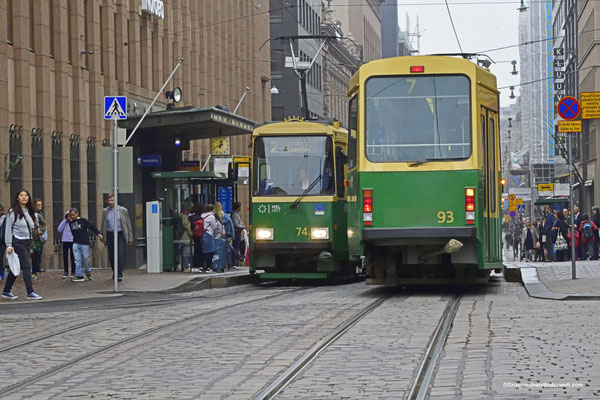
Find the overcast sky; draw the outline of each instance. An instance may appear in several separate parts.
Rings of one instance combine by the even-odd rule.
[[[447,0],[463,51],[467,53],[480,52],[494,48],[518,44],[518,21],[519,13],[517,9],[520,4],[519,0],[508,3],[509,0]],[[418,15],[421,34],[421,54],[448,53],[460,52],[452,27],[444,0],[398,0],[399,6],[399,23],[402,30],[406,30],[406,12],[411,18],[411,31],[415,32],[416,18]],[[505,50],[485,52],[497,63],[491,65],[491,70],[498,78],[498,87],[519,84],[519,75],[515,76],[511,75],[512,67],[509,61],[514,60],[519,61],[518,47],[513,47]],[[515,101],[509,99],[510,90],[501,89],[501,106],[506,106]],[[519,91],[517,86],[514,94],[518,95]],[[521,69],[517,63],[517,70]],[[416,38],[414,43],[416,47]]]

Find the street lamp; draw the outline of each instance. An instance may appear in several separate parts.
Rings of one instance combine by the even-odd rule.
[[[510,86],[509,88],[511,91],[511,93],[509,97],[510,99],[514,99],[517,97],[514,94],[514,86]]]
[[[272,88],[270,89],[270,93],[273,95],[275,95],[279,94],[279,90],[276,88],[274,84],[272,84]]]
[[[517,69],[516,71],[516,67],[517,61],[516,60],[512,60],[511,63],[513,67],[513,70],[511,72],[512,75],[517,75],[518,73]]]
[[[512,117],[509,117],[508,119],[509,125],[508,123],[508,128],[512,128]]]
[[[526,12],[528,9],[529,8],[525,6],[524,1],[525,0],[521,0],[521,4],[520,6],[517,10],[520,12]]]

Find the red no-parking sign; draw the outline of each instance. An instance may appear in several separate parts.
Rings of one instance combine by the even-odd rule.
[[[573,97],[568,96],[564,97],[559,101],[557,109],[558,113],[563,119],[568,120],[572,120],[578,117],[581,111],[581,107],[579,101]]]

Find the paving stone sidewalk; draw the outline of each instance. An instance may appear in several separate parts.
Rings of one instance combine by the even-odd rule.
[[[114,289],[114,283],[111,269],[92,269],[93,281],[73,282],[69,279],[62,278],[63,271],[49,271],[37,274],[38,279],[33,282],[34,290],[43,297],[43,301],[70,300],[120,295],[111,293]],[[219,279],[238,276],[248,276],[248,267],[241,267],[240,269],[221,273],[199,273],[165,272],[158,274],[149,274],[144,270],[125,269],[123,282],[118,282],[118,292],[158,292],[171,290],[191,282],[193,280],[212,279]],[[20,298],[16,300],[8,300],[0,299],[0,307],[4,304],[26,301],[26,292],[22,276],[19,276],[13,287],[12,292]],[[0,279],[0,285],[2,289],[6,281]]]

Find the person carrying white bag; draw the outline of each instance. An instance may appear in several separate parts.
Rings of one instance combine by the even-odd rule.
[[[26,299],[37,300],[43,298],[34,292],[32,281],[32,268],[30,258],[30,244],[32,236],[32,229],[38,229],[35,222],[35,209],[31,197],[27,191],[23,189],[18,191],[5,221],[5,232],[6,252],[8,257],[14,257],[14,253],[18,258],[20,268],[23,272],[23,278],[28,294]],[[17,277],[12,268],[17,263],[13,262],[2,293],[2,298],[13,300],[18,298],[11,291]]]

